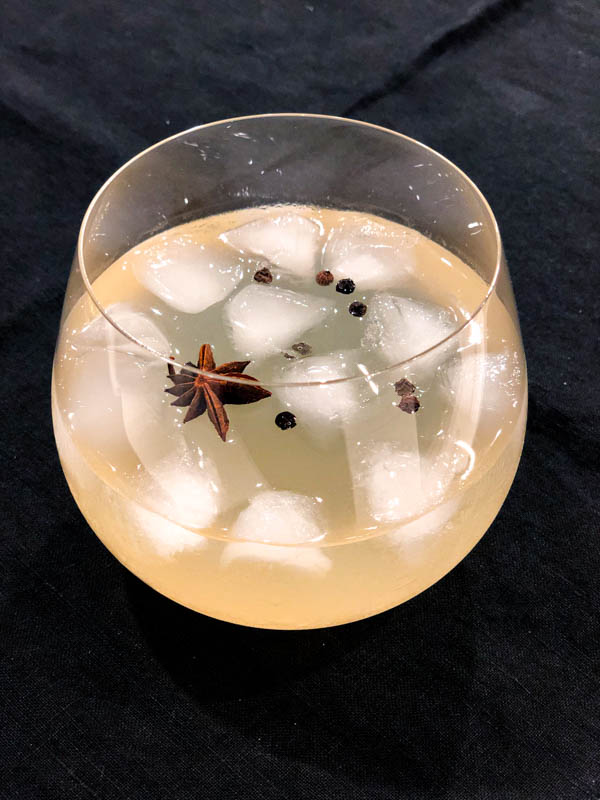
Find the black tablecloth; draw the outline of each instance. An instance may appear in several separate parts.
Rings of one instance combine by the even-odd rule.
[[[597,163],[600,18],[595,0],[409,0],[174,2],[11,0],[3,8],[1,176],[2,486],[1,737],[1,798],[202,798],[386,800],[398,798],[598,798],[600,790],[598,618],[599,528],[599,239]],[[441,582],[404,606],[370,620],[335,629],[296,633],[244,629],[196,615],[164,599],[133,577],[106,551],[82,519],[65,485],[53,443],[49,398],[51,362],[65,284],[81,216],[96,189],[121,163],[152,142],[206,120],[270,111],[300,111],[352,116],[400,130],[442,151],[477,181],[499,218],[517,296],[530,372],[531,408],[525,452],[511,494],[489,532],[468,558]]]

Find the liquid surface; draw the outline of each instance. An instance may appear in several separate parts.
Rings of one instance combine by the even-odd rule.
[[[519,334],[508,311],[495,295],[463,331],[435,351],[396,369],[390,367],[446,339],[479,306],[488,289],[478,275],[453,254],[409,228],[364,214],[300,207],[241,210],[179,226],[143,242],[109,267],[93,285],[96,296],[117,324],[144,344],[181,362],[197,361],[200,344],[211,344],[217,364],[250,359],[246,372],[268,385],[273,396],[250,405],[227,405],[231,427],[223,443],[206,414],[183,424],[187,408],[173,408],[165,364],[124,337],[102,317],[87,295],[78,300],[64,321],[55,361],[53,404],[57,440],[65,472],[78,503],[101,538],[133,571],[182,603],[224,618],[276,627],[308,627],[367,615],[411,596],[452,566],[486,530],[512,481],[521,448],[525,417],[525,376]],[[412,383],[421,408],[414,414],[402,412],[394,383],[404,378]],[[341,600],[345,582],[359,571],[367,594]],[[217,600],[207,594],[217,577],[233,581],[229,599]],[[315,589],[339,607],[312,613]],[[283,410],[295,415],[296,426],[284,431],[274,421]],[[331,270],[335,281],[320,287],[314,278],[320,270]],[[351,279],[356,286],[349,295],[335,290],[340,279]],[[362,318],[348,313],[350,303],[367,306]],[[260,284],[253,276],[268,268],[273,282]],[[288,592],[291,603],[305,602],[301,612],[286,607]]]

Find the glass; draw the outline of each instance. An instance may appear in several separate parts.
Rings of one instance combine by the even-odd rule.
[[[142,152],[115,173],[99,191],[84,216],[67,290],[53,370],[52,407],[57,447],[71,492],[92,529],[126,567],[161,593],[199,612],[249,626],[295,629],[336,625],[372,615],[408,600],[441,578],[469,552],[495,518],[514,478],[522,448],[526,416],[526,371],[515,305],[497,225],[488,204],[473,183],[444,157],[403,135],[362,122],[318,115],[278,114],[223,120],[180,133]],[[191,406],[175,407],[178,382],[214,410],[183,424]],[[245,369],[265,391],[248,405],[235,405],[248,387]],[[216,364],[249,359],[216,375],[207,350],[197,362],[200,345],[212,343]],[[331,285],[314,275],[325,268],[335,275]],[[229,431],[219,414],[224,407],[230,419]]]

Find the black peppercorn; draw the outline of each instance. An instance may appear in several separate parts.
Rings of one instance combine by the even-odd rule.
[[[359,317],[364,317],[367,312],[367,307],[364,303],[356,301],[350,304],[348,309],[350,313],[354,316]]]
[[[406,378],[402,378],[394,384],[394,388],[397,394],[402,397],[404,396],[411,395],[415,392],[416,386],[410,381]]]
[[[294,414],[287,411],[278,413],[275,419],[276,425],[282,430],[287,430],[295,427],[297,423],[296,422],[296,418]]]
[[[338,281],[336,287],[336,291],[343,294],[350,294],[354,292],[355,288],[355,284],[353,280],[349,278],[345,278]]]
[[[259,283],[270,284],[273,280],[273,276],[271,272],[267,267],[264,267],[255,272],[254,276],[254,280]]]
[[[420,409],[420,403],[416,396],[412,395],[408,395],[401,398],[399,404],[398,402],[398,407],[403,411],[410,414],[415,413]]]
[[[325,286],[329,285],[333,282],[334,278],[333,274],[328,270],[321,270],[316,276],[316,280],[317,284],[321,286]]]

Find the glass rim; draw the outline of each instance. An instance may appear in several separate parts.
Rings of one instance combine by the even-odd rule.
[[[493,275],[487,286],[487,291],[480,303],[466,318],[462,323],[447,336],[433,345],[398,362],[371,372],[358,371],[358,374],[322,381],[257,381],[258,385],[269,387],[307,387],[327,386],[370,379],[402,368],[443,348],[463,331],[482,311],[487,305],[496,288],[502,266],[502,248],[500,232],[496,218],[486,198],[471,178],[455,164],[436,150],[409,136],[382,126],[350,118],[323,114],[282,112],[239,116],[218,120],[194,126],[165,138],[142,150],[117,169],[99,188],[87,208],[80,227],[77,244],[78,265],[87,294],[104,318],[124,337],[153,356],[174,367],[216,380],[244,384],[244,379],[217,375],[179,361],[170,355],[161,353],[134,336],[117,323],[96,296],[88,276],[84,255],[84,242],[87,237],[87,228],[92,212],[104,193],[123,171],[150,152],[169,142],[207,128],[248,120],[276,118],[317,119],[333,121],[360,126],[396,136],[400,139],[411,143],[441,160],[465,180],[488,214],[494,232],[496,255]]]

